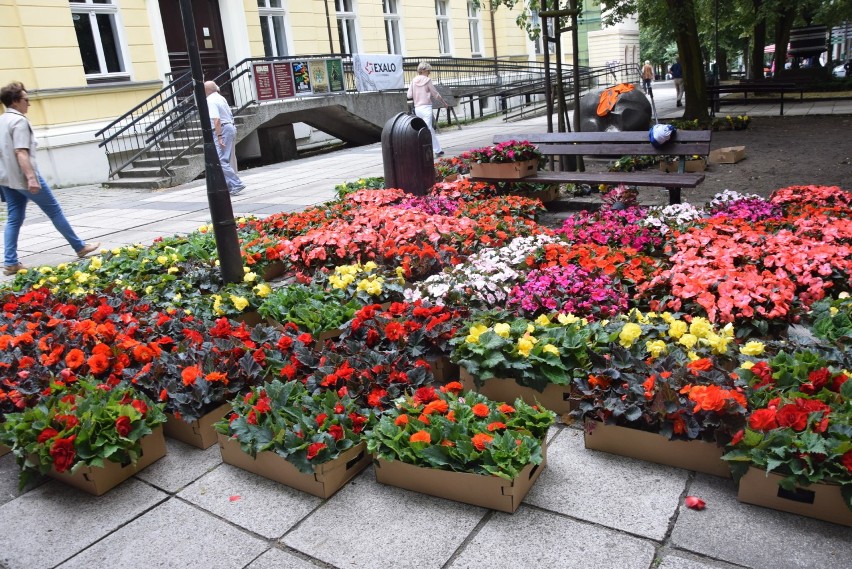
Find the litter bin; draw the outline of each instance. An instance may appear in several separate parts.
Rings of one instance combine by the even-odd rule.
[[[435,182],[435,178],[431,134],[425,122],[418,117],[400,112],[385,123],[381,136],[385,184],[385,188],[397,188],[419,196],[424,196]]]

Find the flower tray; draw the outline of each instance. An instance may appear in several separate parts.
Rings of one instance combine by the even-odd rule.
[[[721,459],[725,449],[714,444],[699,440],[686,441],[669,439],[658,434],[587,419],[584,425],[584,440],[586,448],[695,471],[721,477],[730,478],[731,474],[727,463]]]
[[[321,498],[329,498],[341,488],[351,479],[370,464],[372,458],[366,451],[366,443],[360,443],[344,452],[337,458],[326,463],[315,466],[313,474],[306,474],[301,472],[284,458],[272,451],[260,452],[255,459],[241,449],[239,442],[219,433],[218,440],[222,457],[224,462]]]
[[[529,387],[519,385],[514,379],[494,378],[485,381],[481,387],[477,387],[473,377],[463,366],[460,370],[460,380],[465,390],[474,390],[495,401],[511,403],[518,398],[531,405],[539,404],[560,415],[565,415],[572,410],[574,404],[570,401],[571,387],[553,384],[548,384],[542,393]]]
[[[546,190],[538,191],[514,191],[510,192],[510,195],[514,195],[530,199],[537,199],[544,203],[548,203],[557,199],[559,195],[559,185],[549,185]]]
[[[852,511],[846,505],[842,497],[839,485],[829,484],[815,484],[790,491],[783,489],[779,484],[783,477],[773,473],[767,473],[760,469],[751,467],[739,482],[738,501],[818,519],[846,526],[852,526]]]
[[[398,461],[388,461],[378,457],[374,463],[376,479],[381,483],[456,501],[510,513],[514,513],[546,465],[546,441],[542,441],[542,463],[538,465],[529,464],[511,481],[500,477],[450,471],[417,466]]]
[[[249,327],[252,327],[262,323],[263,319],[262,318],[257,311],[248,311],[250,312],[245,312],[232,317],[233,320],[244,323]]]
[[[207,413],[195,421],[188,423],[176,417],[171,413],[167,413],[167,422],[165,426],[165,435],[201,449],[207,449],[217,442],[217,434],[212,425],[231,411],[231,405],[226,403]]]
[[[533,176],[537,173],[538,167],[538,160],[527,160],[527,161],[503,163],[472,163],[470,172],[472,178],[518,179]]]
[[[266,265],[263,270],[262,277],[264,281],[271,281],[280,277],[286,273],[286,266],[282,260],[275,260]]]
[[[701,172],[706,170],[706,160],[702,158],[685,161],[685,172]],[[676,161],[674,162],[660,161],[660,170],[664,172],[678,172],[679,163]]]
[[[425,358],[430,365],[436,383],[443,384],[459,380],[460,372],[460,366],[451,362],[448,356],[440,355],[442,356],[430,356]]]
[[[81,466],[73,473],[68,472],[58,473],[52,467],[47,476],[94,495],[99,496],[107,492],[135,474],[166,455],[166,449],[162,426],[159,426],[149,435],[140,439],[141,447],[140,456],[135,464],[130,463],[125,465],[106,460],[103,467]]]
[[[10,448],[2,444],[0,444],[0,457],[4,456],[4,455],[9,453],[12,450]]]

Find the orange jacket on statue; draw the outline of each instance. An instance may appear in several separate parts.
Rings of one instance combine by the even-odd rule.
[[[597,108],[597,115],[602,117],[609,113],[614,107],[617,102],[619,96],[623,93],[629,92],[635,89],[634,85],[622,83],[610,88],[605,89],[600,95],[599,104]]]

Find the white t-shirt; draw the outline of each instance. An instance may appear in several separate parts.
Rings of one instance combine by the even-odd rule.
[[[214,119],[219,119],[222,124],[233,123],[233,116],[228,102],[220,93],[215,92],[207,96],[208,109],[211,121],[211,126],[214,126]]]

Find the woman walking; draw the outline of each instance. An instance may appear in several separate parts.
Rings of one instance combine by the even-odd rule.
[[[418,75],[412,80],[407,93],[408,98],[413,100],[415,115],[424,120],[428,126],[432,139],[433,154],[437,157],[443,156],[443,151],[432,124],[433,120],[432,109],[432,100],[433,98],[441,102],[445,108],[449,106],[438,92],[431,80],[429,76],[432,68],[430,64],[424,61],[419,63],[417,69]]]

